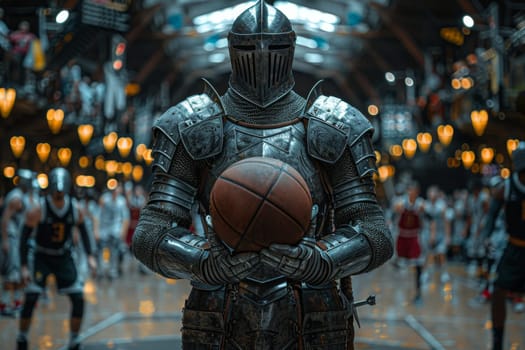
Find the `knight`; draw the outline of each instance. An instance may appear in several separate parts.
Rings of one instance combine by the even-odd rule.
[[[322,95],[318,82],[306,99],[294,92],[293,62],[296,35],[288,18],[280,11],[261,0],[236,17],[228,36],[229,50],[232,70],[227,91],[221,96],[207,81],[203,93],[191,96],[166,111],[155,123],[153,129],[153,177],[148,202],[142,210],[132,243],[133,254],[150,269],[167,278],[191,280],[192,288],[183,310],[182,340],[184,349],[353,349],[352,295],[350,289],[350,276],[374,270],[388,260],[393,252],[392,238],[377,200],[373,175],[375,171],[375,154],[371,143],[372,125],[357,109],[338,97]],[[312,223],[305,237],[296,245],[271,246],[258,252],[233,253],[213,234],[213,225],[208,221],[210,192],[215,181],[231,164],[250,157],[269,157],[283,161],[297,170],[307,182],[313,201]],[[204,232],[191,231],[196,216],[202,218]]]

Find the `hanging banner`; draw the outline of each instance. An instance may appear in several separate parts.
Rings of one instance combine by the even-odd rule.
[[[95,26],[122,32],[129,31],[129,22],[130,18],[129,11],[131,4],[131,0],[83,0],[81,10],[81,19],[82,23]]]

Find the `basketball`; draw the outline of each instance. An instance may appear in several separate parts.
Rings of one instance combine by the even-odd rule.
[[[264,157],[253,157],[236,162],[226,169],[215,182],[210,195],[210,213],[215,233],[225,243],[236,252],[256,252],[273,243],[290,244],[297,244],[309,228],[311,218],[312,200],[307,184],[298,171],[288,164],[276,159]]]

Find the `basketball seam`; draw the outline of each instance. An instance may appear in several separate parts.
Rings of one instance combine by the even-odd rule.
[[[251,224],[261,208],[265,201],[272,205],[276,208],[281,212],[290,218],[296,224],[303,229],[303,225],[279,205],[266,197],[272,192],[272,191],[283,173],[289,174],[292,179],[293,177],[289,173],[285,171],[281,171],[274,182],[270,187],[267,193],[263,196],[240,183],[231,179],[227,178],[219,177],[224,181],[241,187],[248,192],[260,198],[261,198],[261,203],[255,211],[252,216],[252,220],[248,224],[244,232],[240,232],[234,229],[234,231],[240,234],[242,239],[243,238]],[[232,227],[231,226],[228,222],[228,226]]]
[[[251,160],[244,163],[263,164],[279,171],[278,175],[274,180],[265,194],[263,195],[254,191],[248,187],[241,183],[232,179],[219,175],[217,179],[222,179],[221,180],[240,187],[244,190],[261,199],[260,203],[252,215],[243,232],[240,232],[233,227],[231,223],[226,220],[218,208],[214,196],[213,199],[215,209],[220,216],[223,222],[234,232],[239,235],[237,243],[233,249],[237,251],[243,242],[262,246],[253,239],[248,239],[246,235],[253,225],[255,219],[259,213],[262,207],[266,202],[275,208],[297,225],[297,227],[303,229],[303,224],[285,210],[279,205],[267,198],[273,191],[284,173],[302,188],[306,195],[311,196],[308,186],[299,181],[294,174],[287,170],[290,165],[277,159],[276,160],[282,163],[280,165],[272,164],[258,160]],[[297,174],[301,177],[301,173]],[[304,230],[308,228],[307,226]]]

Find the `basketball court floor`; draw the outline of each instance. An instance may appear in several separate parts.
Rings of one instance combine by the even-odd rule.
[[[357,329],[357,349],[391,350],[414,349],[455,349],[478,350],[489,349],[491,328],[489,305],[477,302],[478,283],[466,274],[464,264],[451,264],[448,269],[451,277],[449,282],[441,283],[438,271],[434,271],[425,286],[422,302],[413,304],[413,277],[411,269],[397,268],[389,263],[379,269],[368,274],[354,277],[355,299],[364,299],[371,294],[376,296],[377,306],[364,306],[359,309],[361,328]],[[180,348],[181,311],[189,289],[187,281],[167,280],[152,274],[139,274],[136,262],[128,258],[124,268],[124,276],[114,281],[103,280],[99,281],[88,280],[85,286],[86,310],[81,336],[85,350],[113,349],[124,350],[171,350]],[[39,300],[30,334],[30,348],[43,350],[52,349],[66,349],[68,336],[69,298],[56,294],[51,284],[48,300]],[[509,304],[505,349],[525,350],[525,314],[515,314]],[[0,349],[5,350],[15,349],[17,318],[0,317]]]

